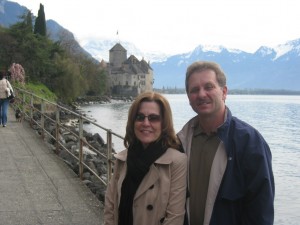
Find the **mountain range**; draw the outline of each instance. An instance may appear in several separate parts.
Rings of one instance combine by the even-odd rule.
[[[175,55],[171,55],[152,53],[145,53],[136,48],[134,44],[127,42],[120,42],[127,51],[128,55],[134,55],[140,59],[144,59],[149,62],[154,72],[154,88],[184,88],[185,72],[188,65],[197,60],[201,60],[214,61],[220,64],[227,76],[227,82],[229,89],[263,89],[300,91],[300,39],[288,41],[275,47],[262,46],[255,53],[249,53],[236,49],[228,49],[222,46],[206,46],[200,45],[190,52]],[[75,50],[82,52],[94,58],[99,61],[103,60],[108,61],[109,50],[118,42],[116,40],[90,39],[80,43],[76,41]],[[0,26],[8,27],[18,21],[20,16],[27,9],[17,3],[0,0]],[[61,26],[53,20],[47,20],[47,29],[49,33],[49,37],[55,41],[62,33],[70,38],[75,40],[74,35],[65,28]]]
[[[221,65],[227,77],[227,84],[230,89],[265,89],[288,90],[300,91],[300,39],[297,39],[278,46],[276,48],[260,47],[254,54],[236,50],[232,51],[221,47],[217,50],[206,49],[205,46],[199,46],[192,51],[188,53],[172,56],[168,58],[163,62],[153,62],[151,65],[155,72],[155,87],[159,88],[166,87],[176,87],[180,88],[184,87],[185,75],[185,71],[188,65],[197,60],[215,61]]]

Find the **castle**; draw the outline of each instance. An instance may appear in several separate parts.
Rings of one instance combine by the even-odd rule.
[[[116,43],[109,51],[109,62],[106,67],[108,72],[109,82],[110,91],[112,95],[123,96],[130,96],[135,97],[141,93],[153,90],[153,71],[149,64],[143,58],[140,62],[133,54],[127,59],[127,51],[120,43]]]

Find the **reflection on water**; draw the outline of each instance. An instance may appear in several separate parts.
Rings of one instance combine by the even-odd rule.
[[[275,204],[275,225],[298,225],[300,220],[300,157],[300,96],[262,96],[240,95],[228,95],[226,103],[234,115],[255,127],[264,137],[270,146],[273,158],[273,170],[275,178],[276,191]],[[115,132],[124,136],[128,112],[131,103],[116,102],[111,104],[97,105],[87,106],[83,108],[86,113],[96,119],[99,124],[107,128],[111,129]],[[172,108],[175,130],[178,132],[185,123],[195,114],[189,105],[186,95],[165,95],[168,99]],[[106,134],[86,124],[85,129],[94,133],[98,132],[101,136],[106,137]],[[115,147],[118,151],[124,148],[120,140],[115,140]]]
[[[275,180],[276,189],[275,204],[275,224],[289,224],[294,225],[299,224],[300,218],[299,212],[300,206],[300,167],[299,163],[300,157],[300,127],[299,123],[300,119],[300,96],[243,96],[240,98],[237,96],[231,96],[228,103],[234,114],[252,125],[262,133],[270,146],[273,157],[273,169]]]
[[[131,103],[119,101],[108,104],[101,104],[86,106],[82,107],[86,114],[87,114],[97,121],[96,122],[106,129],[110,129],[114,132],[124,137],[125,135],[128,112]],[[106,141],[106,132],[103,130],[92,125],[85,125],[84,128],[87,131],[93,133],[99,133]],[[123,150],[124,149],[122,140],[113,136],[114,149],[117,151]]]

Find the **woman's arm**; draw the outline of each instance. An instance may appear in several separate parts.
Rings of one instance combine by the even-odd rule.
[[[115,207],[118,207],[115,201],[117,193],[117,174],[119,174],[119,171],[117,171],[119,167],[118,164],[118,160],[116,160],[116,162],[114,166],[114,172],[108,184],[105,196],[104,216],[104,225],[113,225],[118,224],[114,221],[115,219]]]
[[[184,220],[185,210],[186,195],[187,177],[187,158],[185,154],[180,154],[173,162],[171,166],[171,176],[170,195],[168,205],[167,204],[166,216],[163,223],[165,225],[182,225]]]
[[[13,89],[9,81],[7,80],[6,80],[8,88],[13,92]]]

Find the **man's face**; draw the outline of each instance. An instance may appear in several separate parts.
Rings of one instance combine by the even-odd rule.
[[[225,106],[225,101],[227,94],[227,87],[220,87],[217,81],[215,72],[209,69],[199,72],[195,72],[189,77],[188,82],[188,96],[190,104],[193,109],[198,115],[210,117],[211,116],[223,116],[222,112]]]

